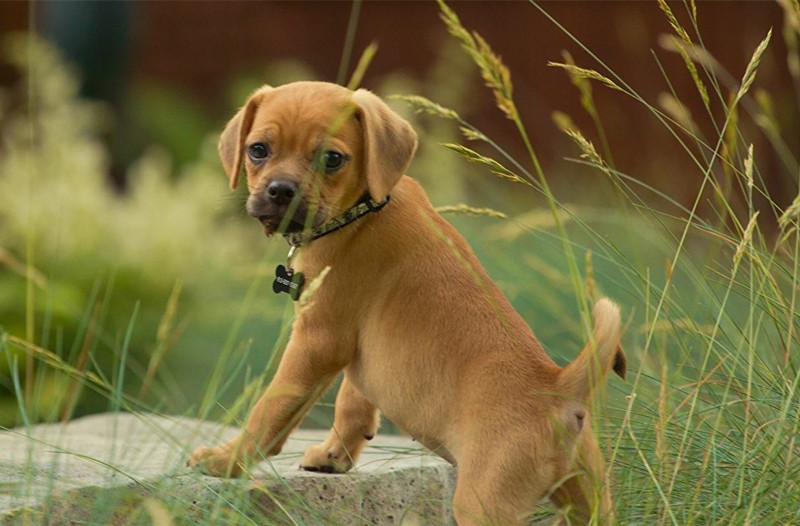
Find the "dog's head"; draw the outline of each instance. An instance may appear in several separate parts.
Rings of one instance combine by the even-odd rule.
[[[416,134],[408,123],[395,113],[380,98],[365,90],[352,91],[337,85],[320,82],[297,82],[274,88],[266,86],[256,91],[225,127],[219,142],[219,153],[232,190],[237,187],[241,165],[245,166],[249,196],[246,207],[249,214],[261,222],[267,234],[297,232],[318,226],[352,206],[367,193],[377,201],[383,200],[403,175],[416,149]]]

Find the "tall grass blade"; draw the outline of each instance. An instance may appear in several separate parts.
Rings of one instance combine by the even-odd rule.
[[[30,401],[26,400],[26,395],[21,384],[19,376],[19,362],[17,356],[12,354],[6,343],[6,337],[4,333],[0,333],[0,350],[5,355],[9,368],[9,372],[11,377],[13,389],[16,398],[19,414],[23,424],[28,429],[31,425],[31,420],[28,415],[28,409],[31,405]]]
[[[86,333],[84,337],[80,352],[77,358],[76,369],[81,372],[84,373],[89,362],[89,354],[94,342],[102,305],[100,303],[96,303],[92,313]],[[71,420],[81,392],[82,383],[79,376],[73,379],[62,406],[61,417],[61,423]]]
[[[48,281],[45,275],[37,269],[20,261],[10,252],[0,246],[0,266],[4,266],[12,272],[32,281],[40,290],[47,286]]]
[[[361,56],[347,86],[348,89],[354,90],[360,87],[362,81],[378,49],[378,45],[376,42],[372,42],[366,47]]]
[[[119,412],[122,406],[123,395],[122,395],[125,379],[125,375],[128,365],[127,361],[129,348],[140,306],[140,302],[136,301],[122,344],[117,374],[115,379],[116,385],[113,395],[112,402],[112,412]]]
[[[344,85],[351,58],[355,36],[360,15],[361,0],[353,0],[352,4],[346,32],[345,40],[340,61],[336,84]]]
[[[138,395],[141,400],[148,392],[156,373],[169,349],[177,336],[173,331],[178,307],[178,303],[183,286],[183,281],[179,278],[175,283],[168,299],[166,308],[157,328],[156,342],[156,346],[150,358]],[[182,332],[181,328],[178,333]]]

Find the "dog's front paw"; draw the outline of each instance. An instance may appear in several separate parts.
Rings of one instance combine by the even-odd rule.
[[[227,443],[222,445],[214,447],[200,447],[195,450],[187,461],[187,466],[193,468],[197,468],[201,470],[206,474],[218,477],[238,477],[242,473],[244,466],[242,460],[238,459],[233,453],[233,447]]]
[[[300,469],[313,472],[334,473],[343,473],[349,470],[353,465],[352,459],[341,445],[330,447],[325,443],[308,447],[300,463]]]

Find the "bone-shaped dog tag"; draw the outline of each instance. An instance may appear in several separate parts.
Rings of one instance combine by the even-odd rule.
[[[277,294],[284,292],[289,294],[291,298],[295,301],[299,298],[304,281],[304,275],[299,272],[295,272],[291,269],[287,269],[284,265],[278,265],[275,272],[276,276],[273,282],[273,291]]]

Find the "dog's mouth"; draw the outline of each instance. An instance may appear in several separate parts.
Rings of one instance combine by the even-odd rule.
[[[324,220],[324,213],[319,209],[312,211],[305,200],[299,202],[278,205],[263,199],[252,198],[247,201],[247,213],[262,224],[266,236],[277,234],[288,234],[299,233],[305,230],[319,226]]]
[[[278,215],[261,215],[255,218],[261,223],[264,228],[265,235],[270,236],[274,234],[287,234],[301,232],[305,229],[305,221],[298,221],[295,216],[287,220],[282,216]]]

